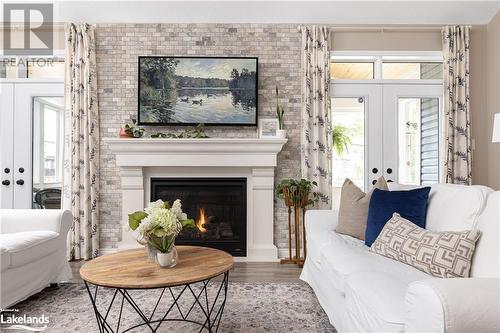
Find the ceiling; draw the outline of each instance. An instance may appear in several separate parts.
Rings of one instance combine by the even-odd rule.
[[[245,1],[241,0],[225,1],[191,1],[56,1],[54,9],[54,21],[59,22],[120,23],[314,23],[348,25],[376,25],[427,24],[431,25],[454,24],[487,24],[500,8],[500,0],[490,1],[402,1],[398,0],[386,1],[341,1],[337,0],[309,1],[287,1],[283,0],[273,1]]]

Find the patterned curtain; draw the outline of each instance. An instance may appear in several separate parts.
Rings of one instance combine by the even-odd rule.
[[[445,122],[444,127],[446,146],[446,155],[445,162],[446,174],[445,179],[446,183],[464,184],[471,185],[472,164],[471,131],[469,104],[469,27],[463,26],[447,26],[443,28],[442,34],[444,61],[444,88],[445,92],[444,103]]]
[[[73,224],[68,236],[68,260],[89,259],[97,256],[99,251],[98,212],[99,178],[99,120],[97,98],[95,47],[94,27],[87,24],[68,24],[65,28],[66,39],[65,68],[65,122],[64,167],[63,207],[72,211],[73,215]]]
[[[311,26],[313,27],[302,27],[302,62],[303,88],[302,95],[303,101],[302,124],[302,177],[318,183],[318,208],[331,209],[332,177],[331,173],[332,163],[332,148],[330,94],[330,77],[329,66],[330,62],[329,29],[325,27]]]

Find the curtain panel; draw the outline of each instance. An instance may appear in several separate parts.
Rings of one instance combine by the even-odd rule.
[[[472,182],[472,165],[471,130],[469,100],[469,27],[465,26],[445,26],[442,31],[443,50],[444,60],[444,113],[445,159],[445,182],[450,183],[470,185]]]
[[[97,97],[96,66],[94,27],[87,24],[67,24],[65,28],[65,123],[64,156],[63,207],[71,211],[73,215],[73,223],[68,236],[68,251],[67,256],[69,260],[88,259],[96,257],[99,253],[98,199],[99,195],[99,121]]]
[[[330,73],[329,68],[330,62],[329,31],[327,27],[312,26],[310,27],[301,27],[302,39],[302,75],[303,79],[302,90],[303,105],[302,116],[302,168],[302,177],[317,182],[318,202],[318,208],[327,209],[331,208],[332,182],[332,151],[330,89]]]

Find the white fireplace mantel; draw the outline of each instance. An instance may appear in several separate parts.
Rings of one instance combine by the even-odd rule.
[[[122,249],[138,247],[127,227],[129,213],[143,208],[149,200],[150,178],[155,177],[193,177],[247,177],[247,260],[262,261],[272,261],[278,258],[277,249],[273,242],[274,200],[274,169],[277,164],[277,155],[288,140],[275,138],[218,138],[196,139],[155,139],[144,138],[138,139],[104,138],[103,140],[115,155],[116,163],[120,170],[122,202],[122,239],[117,248]]]

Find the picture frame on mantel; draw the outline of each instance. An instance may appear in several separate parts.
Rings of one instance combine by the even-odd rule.
[[[278,119],[276,118],[260,118],[258,122],[258,128],[259,138],[277,138],[278,136],[277,131],[278,133],[279,126]]]

